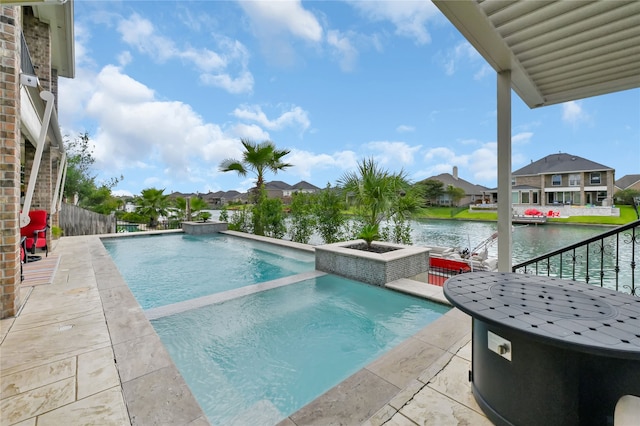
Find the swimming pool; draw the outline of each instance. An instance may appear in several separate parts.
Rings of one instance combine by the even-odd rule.
[[[196,236],[183,234],[143,236],[124,238],[103,239],[102,241],[137,300],[144,310],[167,305],[233,289],[248,285],[272,280],[314,270],[315,264],[314,254],[288,248],[254,241],[249,241],[221,234]]]
[[[449,310],[444,306],[410,296],[331,275],[316,278],[151,321],[154,327],[212,424],[263,425],[274,424],[291,414]]]
[[[449,310],[441,305],[403,294],[315,271],[315,259],[312,253],[226,235],[200,236],[174,234],[168,235],[107,239],[103,243],[157,332],[188,385],[212,424],[274,424],[294,412]]]

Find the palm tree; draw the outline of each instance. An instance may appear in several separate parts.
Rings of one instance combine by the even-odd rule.
[[[136,212],[141,215],[149,218],[149,228],[155,228],[158,224],[158,218],[161,216],[167,216],[170,203],[168,196],[164,194],[164,189],[149,188],[141,190],[141,196],[136,199]]]
[[[378,229],[381,221],[391,215],[398,206],[400,198],[410,190],[410,185],[404,171],[393,174],[379,167],[373,159],[363,159],[358,166],[357,171],[345,173],[338,181],[352,202],[356,206],[363,221],[369,230]]]
[[[256,188],[259,190],[264,184],[264,175],[266,171],[271,171],[275,174],[280,171],[292,166],[292,165],[282,161],[282,158],[291,152],[287,149],[279,150],[272,141],[265,141],[258,143],[245,139],[240,139],[244,149],[242,160],[230,159],[223,160],[218,169],[223,172],[233,171],[237,172],[240,176],[246,176],[251,170],[256,176]]]
[[[202,210],[208,209],[208,203],[201,198],[197,197],[192,197],[186,198],[182,197],[176,197],[174,204],[177,209],[178,213],[178,220],[191,220],[192,217],[197,217],[201,216],[198,213]],[[187,210],[189,210],[190,216],[191,217],[187,217]],[[189,200],[189,209],[187,207],[187,199]]]
[[[256,186],[253,191],[253,199],[255,206],[252,213],[253,228],[255,235],[264,235],[265,219],[261,216],[262,210],[260,207],[262,200],[266,199],[266,195],[260,194],[264,189],[264,173],[271,170],[274,174],[293,165],[281,161],[283,157],[291,152],[286,149],[280,150],[276,148],[274,143],[270,141],[265,141],[260,143],[256,143],[245,139],[240,139],[244,149],[242,160],[230,159],[226,159],[220,164],[219,169],[222,172],[235,171],[241,176],[246,176],[250,170],[256,175]]]

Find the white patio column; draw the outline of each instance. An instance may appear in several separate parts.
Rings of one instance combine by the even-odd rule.
[[[511,154],[511,71],[507,70],[497,73],[497,145],[498,167],[497,173],[498,193],[498,272],[511,272],[512,260],[512,213]]]

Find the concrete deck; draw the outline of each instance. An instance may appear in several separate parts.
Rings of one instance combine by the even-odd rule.
[[[134,298],[97,236],[61,238],[52,250],[61,259],[52,283],[21,288],[26,300],[17,317],[0,321],[0,425],[129,425],[205,425],[209,423],[141,308]],[[454,309],[279,424],[283,426],[315,424],[415,425],[490,424],[473,399],[467,379],[470,366],[470,318]],[[441,289],[411,280],[399,280],[388,285],[394,289],[444,301]]]

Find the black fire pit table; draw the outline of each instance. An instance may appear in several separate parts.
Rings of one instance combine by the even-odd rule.
[[[510,273],[472,272],[458,275],[447,280],[444,286],[444,295],[454,306],[473,317],[472,348],[472,371],[470,375],[474,397],[489,419],[499,425],[613,425],[614,408],[619,398],[627,394],[640,396],[640,298],[578,282],[547,277]]]

